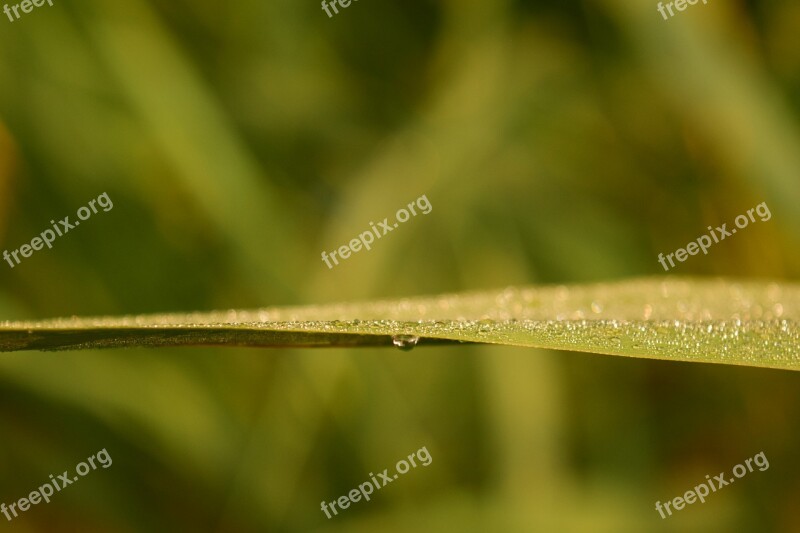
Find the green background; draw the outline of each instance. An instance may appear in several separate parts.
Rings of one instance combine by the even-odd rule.
[[[591,282],[665,273],[656,260],[765,200],[773,215],[677,266],[671,273],[796,280],[800,271],[800,122],[800,5],[790,0],[702,2],[664,22],[651,1],[355,2],[330,19],[315,0],[55,2],[13,22],[0,16],[0,246],[11,251],[106,191],[115,205],[12,269],[0,262],[0,320],[223,309],[396,297],[527,284]],[[454,346],[413,349],[144,349],[0,355],[0,501],[10,503],[105,447],[114,463],[86,477],[3,527],[15,531],[610,531],[798,531],[800,379],[797,373],[488,346]],[[319,258],[425,193],[434,208],[331,270]],[[434,460],[328,521],[320,510],[321,500],[331,501],[425,445]],[[763,451],[771,468],[750,475],[663,521],[653,507]]]

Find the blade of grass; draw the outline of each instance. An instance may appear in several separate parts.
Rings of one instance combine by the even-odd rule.
[[[800,368],[800,338],[796,324],[800,308],[800,284],[723,280],[681,279],[667,277],[573,286],[511,287],[501,291],[473,292],[396,300],[220,312],[112,317],[55,319],[36,322],[0,322],[0,350],[48,350],[111,347],[199,345],[214,344],[282,347],[301,346],[388,346],[401,336],[419,337],[421,342],[477,342],[567,350],[636,357],[794,369]]]

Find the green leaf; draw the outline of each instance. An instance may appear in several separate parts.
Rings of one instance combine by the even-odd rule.
[[[0,324],[0,350],[48,350],[140,346],[223,345],[286,347],[317,346],[413,346],[433,343],[474,342],[591,352],[635,357],[793,369],[800,368],[800,341],[797,324],[800,301],[800,284],[669,278],[650,278],[618,282],[570,286],[512,287],[501,291],[473,292],[396,300],[220,312],[113,317],[56,319],[37,322],[7,322]]]

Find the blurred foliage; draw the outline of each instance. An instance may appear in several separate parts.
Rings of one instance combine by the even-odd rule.
[[[256,307],[494,288],[520,284],[606,280],[661,272],[657,258],[765,200],[774,217],[680,265],[678,273],[797,280],[799,210],[800,6],[789,0],[700,3],[664,22],[651,2],[357,2],[328,19],[317,2],[90,0],[73,4],[57,0],[12,23],[0,17],[0,233],[3,249],[15,249],[105,190],[115,208],[11,269],[0,263],[0,319]],[[800,433],[792,428],[800,410],[800,378],[795,373],[631,360],[506,347],[458,346],[414,350],[321,350],[189,349],[3,354],[0,358],[0,501],[10,503],[103,447],[115,461],[7,525],[17,531],[796,531]],[[434,211],[330,271],[318,258],[424,193]],[[338,496],[424,445],[434,462],[328,521],[318,503]],[[663,521],[653,506],[763,450],[772,466]]]

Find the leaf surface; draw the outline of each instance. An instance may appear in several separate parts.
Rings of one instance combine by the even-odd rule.
[[[382,301],[195,313],[86,318],[77,317],[30,322],[0,322],[0,351],[51,350],[141,346],[226,345],[281,347],[336,346],[390,346],[394,343],[413,346],[415,336],[421,345],[435,343],[476,342],[671,360],[733,364],[800,370],[800,338],[797,325],[800,314],[800,285],[791,283],[672,278],[667,277],[570,286],[511,287],[497,291],[470,292]]]

